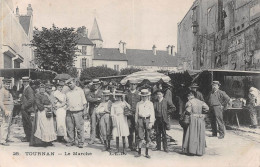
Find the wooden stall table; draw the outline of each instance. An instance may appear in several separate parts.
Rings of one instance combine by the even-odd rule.
[[[226,111],[231,113],[235,113],[236,121],[239,128],[240,126],[239,120],[237,115],[239,111],[240,112],[243,111],[244,108],[227,108]],[[233,121],[234,115],[232,115],[232,123]]]

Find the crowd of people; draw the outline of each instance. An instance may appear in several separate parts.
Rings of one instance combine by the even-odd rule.
[[[22,96],[16,95],[20,99],[22,120],[25,136],[21,142],[29,142],[29,146],[34,146],[43,147],[52,146],[54,141],[64,143],[69,147],[75,145],[80,148],[83,148],[85,140],[84,131],[84,123],[87,118],[90,122],[90,136],[89,145],[94,144],[98,138],[104,146],[103,151],[111,151],[111,140],[115,140],[116,144],[116,153],[126,153],[127,146],[132,151],[136,151],[136,157],[140,157],[142,148],[145,148],[145,157],[150,158],[149,151],[149,147],[151,142],[152,128],[155,132],[156,147],[152,151],[161,151],[168,152],[168,139],[167,130],[170,130],[170,118],[176,110],[172,100],[172,93],[167,83],[158,83],[154,88],[148,87],[138,87],[139,83],[135,80],[129,80],[129,87],[122,90],[118,90],[118,85],[114,81],[102,86],[98,78],[84,83],[82,87],[77,80],[73,78],[58,82],[54,85],[50,83],[36,82],[30,82],[29,77],[22,77],[23,85]],[[203,96],[197,89],[199,87],[196,83],[191,85],[189,91],[185,92],[187,100],[183,106],[184,110],[179,110],[180,117],[180,123],[183,128],[183,134],[182,149],[184,153],[195,155],[203,155],[205,152],[205,114],[209,113],[211,117],[212,137],[216,137],[219,131],[219,139],[223,139],[225,135],[225,127],[223,119],[223,111],[230,101],[230,97],[223,91],[219,90],[220,82],[213,81],[212,86],[212,90],[209,94],[207,105]],[[3,113],[3,121],[1,127],[1,136],[0,143],[5,146],[8,146],[10,129],[12,119],[14,104],[13,96],[15,96],[9,89],[11,82],[9,79],[4,79],[0,85],[1,92],[0,101],[0,108]],[[122,152],[119,146],[121,141],[122,145]]]

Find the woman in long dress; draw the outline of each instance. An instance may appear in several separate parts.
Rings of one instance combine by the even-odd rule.
[[[123,152],[124,154],[126,150],[124,149],[126,148],[125,137],[129,136],[129,129],[127,120],[127,116],[124,115],[124,108],[127,107],[130,109],[130,105],[125,101],[124,102],[122,97],[125,95],[122,93],[115,93],[115,102],[112,104],[111,109],[111,115],[113,126],[113,128],[112,133],[114,138],[116,138],[116,152],[119,152],[119,137],[122,137],[123,145]]]
[[[66,129],[66,96],[62,91],[64,84],[63,80],[62,82],[61,80],[57,85],[57,89],[53,94],[56,99],[55,106],[56,110],[55,112],[56,116],[57,130],[57,140],[60,142],[65,142],[64,136],[65,137],[67,136]]]
[[[193,91],[189,91],[188,96],[188,101],[185,106],[186,110],[186,114],[190,115],[190,123],[187,129],[183,142],[183,152],[188,154],[191,155],[201,155],[205,154],[205,147],[206,143],[205,138],[205,124],[204,117],[205,117],[202,113],[206,112],[210,109],[209,108],[206,103],[195,98],[195,92]]]
[[[52,106],[52,104],[49,98],[49,96],[45,91],[45,85],[41,84],[40,86],[39,93],[36,94],[35,99],[35,103],[37,107],[38,110],[37,115],[36,125],[37,127],[36,131],[34,134],[34,136],[41,140],[41,143],[36,145],[40,146],[52,146],[52,141],[56,140],[57,137],[54,128],[53,117],[48,117],[47,119],[46,112],[48,112]]]

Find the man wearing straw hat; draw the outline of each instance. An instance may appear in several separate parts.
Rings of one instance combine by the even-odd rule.
[[[31,135],[32,131],[32,128],[31,113],[35,112],[34,111],[34,92],[32,88],[30,87],[29,82],[30,81],[29,77],[22,77],[23,84],[24,88],[23,93],[21,99],[22,106],[21,107],[22,119],[25,135],[26,135],[24,139],[22,139],[22,142],[29,142],[30,140]]]
[[[5,146],[9,146],[9,144],[7,142],[11,140],[8,140],[12,118],[12,114],[14,106],[13,98],[11,93],[8,90],[8,86],[10,89],[10,85],[12,80],[10,79],[3,79],[3,82],[4,86],[3,88],[1,82],[0,85],[0,109],[2,110],[3,114],[3,121],[1,127],[1,133],[0,144],[4,145]]]
[[[141,149],[143,144],[147,145],[146,146],[145,158],[151,158],[149,154],[148,153],[148,148],[151,140],[150,137],[150,132],[153,125],[155,121],[155,115],[154,108],[153,104],[148,98],[151,94],[148,89],[144,89],[138,94],[140,95],[142,99],[141,101],[137,103],[135,117],[135,122],[138,130],[138,153],[136,156],[136,157],[140,157],[141,155]]]
[[[196,92],[196,93],[195,97],[200,100],[204,102],[205,101],[201,92],[197,90],[199,87],[197,83],[193,83],[189,88],[191,90],[195,92]]]
[[[223,113],[224,109],[230,101],[230,97],[223,91],[219,90],[220,85],[221,85],[219,81],[213,81],[212,84],[212,90],[210,93],[209,98],[209,102],[210,110],[212,118],[211,119],[212,133],[212,137],[217,137],[217,127],[218,125],[220,135],[219,138],[219,139],[223,139],[225,135],[225,127],[223,119]]]

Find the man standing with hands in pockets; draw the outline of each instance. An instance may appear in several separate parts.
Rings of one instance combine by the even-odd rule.
[[[87,103],[84,92],[80,87],[77,87],[74,78],[73,78],[66,80],[66,83],[70,89],[71,90],[66,93],[67,103],[67,110],[66,121],[67,125],[68,141],[67,146],[71,146],[75,144],[75,128],[76,128],[78,140],[78,146],[79,148],[83,148],[84,142],[84,121],[83,116],[86,111],[87,107]]]

